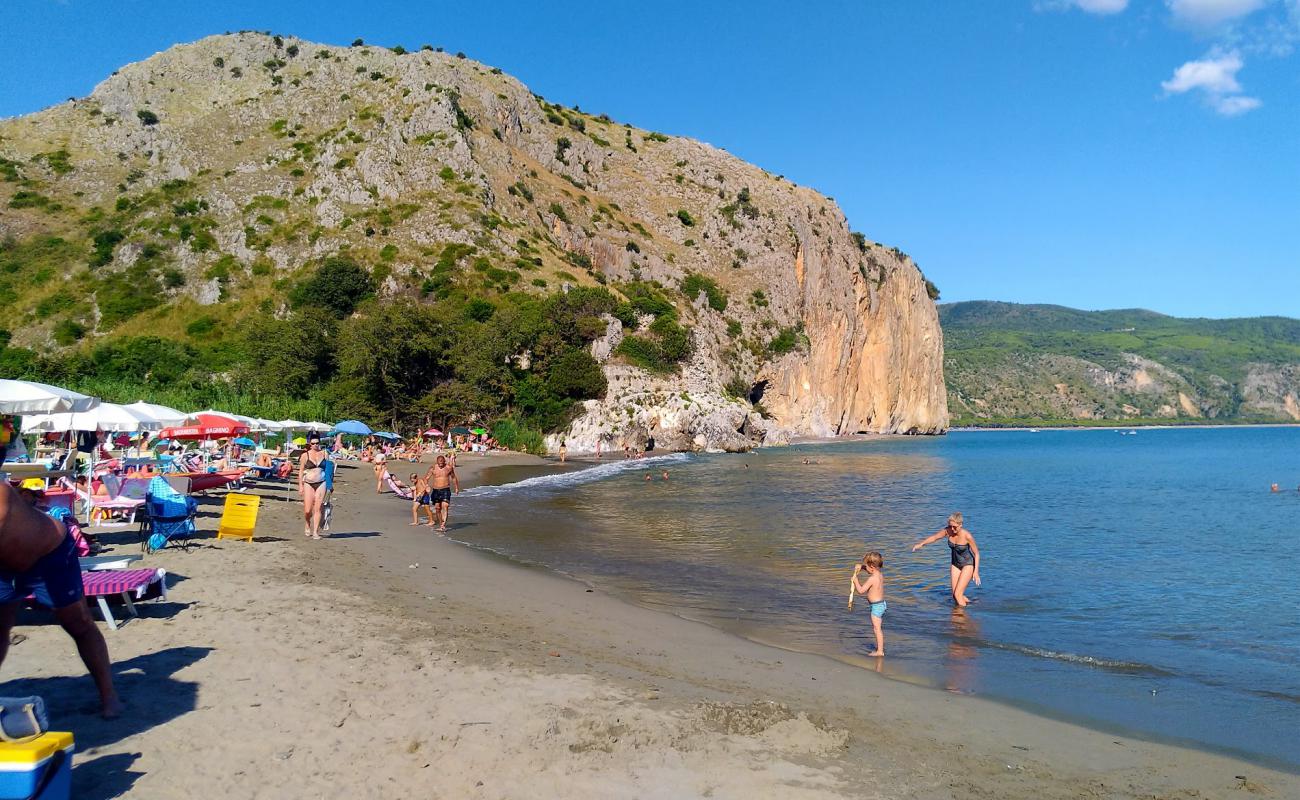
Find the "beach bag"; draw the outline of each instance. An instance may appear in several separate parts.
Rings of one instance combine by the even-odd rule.
[[[322,509],[322,525],[323,529],[328,530],[332,519],[332,500],[323,504]]]
[[[37,736],[49,730],[49,719],[43,699],[37,696],[20,698],[0,698],[0,739],[7,742],[12,742]]]

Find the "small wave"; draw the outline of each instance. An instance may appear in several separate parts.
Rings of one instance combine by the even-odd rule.
[[[1109,671],[1157,676],[1172,676],[1174,673],[1146,663],[1107,659],[1093,656],[1069,653],[1009,643],[980,640],[977,644],[990,648],[1003,650],[1029,656],[1101,669]]]
[[[490,497],[517,491],[523,489],[548,489],[579,485],[596,481],[626,472],[631,472],[646,469],[650,464],[659,465],[684,462],[692,456],[686,453],[673,453],[637,459],[614,461],[587,468],[567,472],[537,476],[516,482],[498,485],[473,487],[462,493],[461,497]]]

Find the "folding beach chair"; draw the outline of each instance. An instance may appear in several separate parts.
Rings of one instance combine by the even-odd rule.
[[[194,519],[198,503],[192,498],[177,492],[164,477],[156,477],[151,480],[144,507],[144,517],[142,521],[142,545],[147,553],[159,550],[176,540],[185,550],[193,543],[191,539],[195,532]]]
[[[259,496],[232,492],[227,494],[216,538],[240,538],[252,541],[261,499]]]

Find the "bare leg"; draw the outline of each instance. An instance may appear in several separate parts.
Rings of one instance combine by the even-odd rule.
[[[418,503],[413,503],[411,511],[412,517],[412,521],[410,524],[411,526],[415,526],[419,524],[418,519],[418,515],[420,507]]]
[[[885,656],[883,628],[883,619],[872,614],[871,617],[877,649],[868,655],[872,656]]]
[[[965,591],[973,576],[974,570],[973,565],[962,567],[957,578],[956,584],[954,588],[954,600],[959,607],[965,607],[970,603],[965,595]]]
[[[953,598],[954,604],[960,606],[956,599],[958,582],[960,577],[960,570],[955,566],[950,565],[950,596]]]
[[[439,516],[439,522],[440,522],[438,530],[441,532],[446,532],[449,516],[450,502],[443,502],[439,504],[440,513]]]
[[[323,514],[324,484],[311,490],[312,498],[311,527],[312,538],[317,539],[321,538],[320,531]]]
[[[304,516],[304,535],[310,538],[312,531],[311,527],[312,513],[312,506],[314,498],[314,490],[308,485],[304,484],[301,491]]]
[[[2,665],[7,653],[10,641],[10,636],[16,617],[16,613],[19,603],[7,603],[0,607],[0,665]]]
[[[89,609],[83,601],[79,601],[55,610],[54,614],[59,623],[75,642],[81,658],[95,682],[100,695],[102,716],[108,720],[121,715],[123,707],[114,687],[108,650],[103,636],[91,617]]]

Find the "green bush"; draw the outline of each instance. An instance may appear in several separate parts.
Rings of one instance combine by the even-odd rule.
[[[85,335],[87,331],[85,326],[75,321],[68,319],[62,319],[53,327],[53,335],[56,343],[62,346],[68,346],[73,344],[82,339]]]
[[[768,343],[768,351],[777,355],[788,353],[803,344],[805,339],[800,328],[796,327],[787,327],[780,330],[777,336]]]
[[[558,203],[554,202],[549,205],[549,211],[560,220],[568,224],[570,220],[564,208]]]
[[[153,111],[145,109],[141,109],[137,111],[137,116],[141,123],[146,126],[151,126],[155,125],[159,122],[159,118]]]
[[[687,273],[681,284],[681,289],[689,301],[694,302],[701,291],[705,292],[709,307],[716,311],[721,312],[726,310],[728,301],[725,291],[720,288],[714,280],[698,273]]]
[[[109,264],[113,259],[113,251],[117,244],[124,240],[125,236],[122,231],[115,229],[110,229],[95,233],[92,238],[93,246],[93,251],[89,262],[91,267],[97,267]]]
[[[294,308],[311,307],[323,308],[339,319],[350,316],[360,303],[374,294],[375,288],[371,274],[346,256],[335,256],[326,259],[309,279],[295,287],[289,296]]]
[[[683,226],[690,227],[695,226],[695,221],[691,214],[686,209],[680,209],[676,212],[676,216]]]

